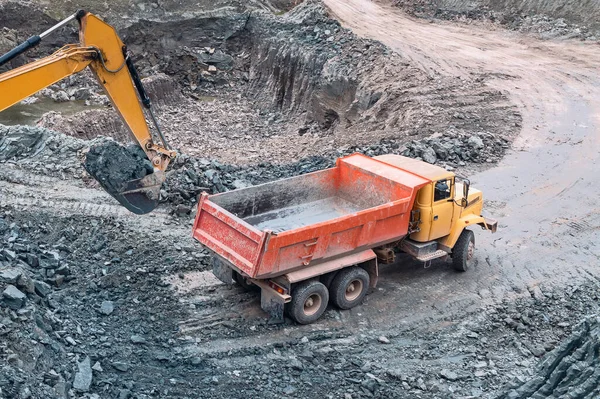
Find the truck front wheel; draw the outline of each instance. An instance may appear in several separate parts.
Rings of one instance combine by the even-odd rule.
[[[330,287],[331,297],[332,303],[339,308],[345,310],[350,309],[361,303],[368,290],[370,282],[370,278],[367,271],[357,266],[353,266],[340,271],[335,277]]]
[[[452,251],[452,263],[455,270],[464,272],[474,265],[474,259],[475,241],[473,232],[467,229],[463,230]]]
[[[310,280],[299,283],[292,291],[292,299],[289,305],[289,314],[291,318],[300,324],[309,324],[314,322],[319,319],[326,310],[329,299],[329,293],[324,284],[316,280]]]

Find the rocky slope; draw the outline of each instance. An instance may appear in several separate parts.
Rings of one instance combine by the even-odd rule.
[[[550,38],[558,37],[594,40],[600,39],[600,4],[594,0],[570,0],[566,1],[550,0],[479,0],[475,1],[457,0],[395,0],[394,3],[416,16],[434,18],[457,20],[478,20],[501,24],[512,29],[539,34],[541,37]]]

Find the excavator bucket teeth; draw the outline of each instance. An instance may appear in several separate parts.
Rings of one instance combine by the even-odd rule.
[[[115,191],[96,176],[88,170],[89,173],[98,181],[105,191],[118,201],[119,203],[133,213],[140,215],[152,212],[159,204],[161,187],[166,178],[165,172],[157,171],[142,178],[128,181],[123,185],[123,189],[119,191]]]
[[[132,212],[136,214],[145,214],[154,210],[159,204],[161,186],[165,180],[165,173],[160,171],[155,172],[155,173],[148,175],[141,179],[133,180],[127,182],[124,191],[120,193],[109,193],[125,207]]]

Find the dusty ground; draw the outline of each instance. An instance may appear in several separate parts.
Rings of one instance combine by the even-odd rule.
[[[382,70],[373,72],[358,61],[344,63],[350,71],[355,67],[364,87],[392,88],[392,106],[407,97],[413,108],[387,108],[387,118],[369,108],[362,112],[373,120],[361,129],[379,127],[383,133],[350,143],[366,152],[391,151],[402,152],[414,147],[408,124],[386,127],[389,116],[408,114],[423,123],[445,125],[452,119],[458,125],[443,134],[485,135],[485,148],[497,148],[484,157],[500,158],[517,130],[520,134],[498,165],[478,156],[464,160],[435,160],[472,174],[473,185],[484,190],[488,212],[501,221],[499,233],[491,236],[477,231],[477,267],[465,274],[455,274],[447,264],[436,262],[428,269],[400,258],[399,264],[382,268],[379,288],[368,296],[363,305],[345,313],[330,309],[322,320],[312,326],[266,325],[256,296],[218,284],[210,275],[207,257],[190,237],[191,216],[173,217],[168,206],[144,218],[131,215],[82,177],[76,154],[87,141],[53,135],[37,156],[20,155],[0,168],[0,235],[2,239],[2,271],[18,269],[25,278],[12,282],[27,292],[27,278],[52,284],[49,290],[40,283],[30,291],[25,307],[17,312],[0,306],[0,353],[7,361],[0,369],[0,397],[177,398],[216,397],[398,397],[415,398],[520,397],[510,391],[530,380],[539,359],[558,345],[584,317],[598,311],[599,210],[596,204],[599,124],[598,76],[599,46],[575,41],[542,41],[513,32],[415,20],[388,4],[364,0],[324,0],[334,17],[359,36],[380,41],[392,51],[377,50],[374,60]],[[290,175],[327,165],[341,145],[336,141],[323,150],[323,140],[303,151],[295,140],[280,164],[240,160],[234,150],[228,156],[206,154],[238,143],[223,114],[218,124],[223,146],[207,147],[206,153],[181,158],[169,189],[193,203],[193,190],[206,183],[214,191]],[[217,94],[217,104],[193,100],[189,106],[215,116],[228,106],[242,123],[261,108],[246,98],[255,94],[251,82],[236,103],[230,91],[210,83],[195,93],[187,76],[180,95]],[[271,110],[254,121],[268,125],[271,112],[283,122],[271,132],[283,135],[282,142],[296,136],[307,120],[290,105],[277,112]],[[309,129],[311,141],[331,136],[344,141],[354,131],[336,126]],[[308,56],[310,47],[327,51],[327,43],[313,42],[315,24],[287,22],[292,28],[310,26],[311,37],[299,53]],[[340,49],[343,57],[368,43],[339,30],[339,36],[351,43]],[[410,87],[396,87],[402,70],[410,70]],[[226,76],[237,90],[241,83],[234,71]],[[91,386],[82,390],[82,379],[92,373]],[[415,137],[427,147],[430,131]],[[296,123],[294,136],[286,131],[287,122]],[[270,160],[279,148],[268,147],[265,152]],[[40,267],[32,265],[32,255],[42,260]],[[411,97],[419,87],[433,88]],[[257,137],[266,146],[274,139]],[[32,133],[32,144],[39,144],[37,133]],[[269,28],[258,23],[255,33]],[[11,276],[2,276],[3,289]]]

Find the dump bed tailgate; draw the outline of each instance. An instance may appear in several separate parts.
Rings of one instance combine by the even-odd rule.
[[[202,194],[199,205],[192,236],[201,243],[248,275],[252,275],[253,271],[258,263],[267,235],[216,205],[211,203],[207,194]]]

